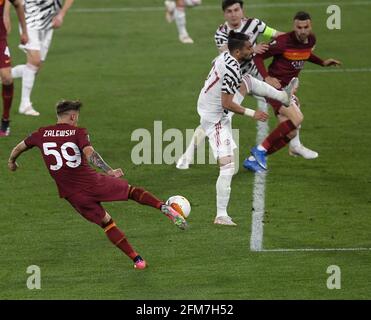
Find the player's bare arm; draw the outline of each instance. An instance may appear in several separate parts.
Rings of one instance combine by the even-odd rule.
[[[18,167],[18,165],[16,162],[16,160],[21,154],[29,149],[26,144],[22,141],[15,147],[13,149],[10,155],[8,162],[8,166],[9,170],[14,171],[16,171]]]
[[[259,110],[255,110],[243,107],[233,101],[233,95],[224,93],[222,93],[222,102],[223,108],[224,108],[233,112],[241,115],[245,115],[251,117],[256,120],[262,121],[266,121],[268,119],[269,115],[266,113]]]
[[[83,152],[89,162],[95,166],[99,168],[109,175],[118,178],[124,175],[122,169],[112,169],[103,159],[99,154],[100,153],[96,152],[92,146],[88,146],[83,149]]]
[[[24,9],[23,5],[22,0],[14,0],[12,3],[15,8],[19,22],[21,30],[20,41],[20,43],[24,45],[25,44],[28,42],[28,37],[26,23],[25,18]]]
[[[4,6],[3,21],[8,35],[11,31],[11,25],[10,8],[10,4],[9,0],[6,0]]]
[[[64,17],[69,9],[72,5],[74,1],[75,0],[65,0],[62,8],[58,14],[53,18],[52,24],[53,28],[55,28],[56,29],[61,27],[63,23]]]

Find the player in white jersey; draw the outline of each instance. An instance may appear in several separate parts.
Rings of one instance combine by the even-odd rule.
[[[166,20],[170,23],[175,20],[176,25],[178,30],[179,38],[181,42],[186,44],[190,44],[194,43],[193,39],[190,37],[186,28],[186,18],[185,7],[194,7],[200,5],[202,2],[202,0],[165,0],[166,16]]]
[[[225,21],[217,30],[215,34],[215,42],[218,49],[221,52],[228,50],[227,45],[228,34],[232,30],[244,33],[248,35],[254,47],[254,53],[263,53],[268,49],[268,45],[264,43],[257,44],[257,39],[262,36],[264,41],[270,41],[285,33],[276,30],[268,26],[261,20],[254,18],[245,18],[243,10],[243,0],[223,0],[222,5]],[[240,90],[236,96],[237,101],[241,103],[247,94],[253,95],[257,98],[259,109],[266,110],[267,106],[264,98],[270,98],[280,101],[285,98],[281,94],[274,90],[273,91],[271,86],[275,86],[274,79],[272,79],[273,83],[266,79],[264,83],[252,59],[249,58],[242,62],[241,69],[243,76],[247,79],[246,84],[242,84]],[[205,133],[200,126],[195,131],[190,143],[185,152],[178,160],[176,166],[179,169],[188,169],[198,145],[205,139]],[[298,149],[298,151],[297,155],[300,155],[309,160],[312,150],[305,148]],[[298,134],[295,138],[290,141],[290,147],[295,148],[295,146],[301,145]],[[295,79],[289,88],[285,88],[285,92],[290,92],[297,79]],[[287,101],[283,103],[287,105]]]
[[[24,4],[27,28],[29,37],[27,44],[19,47],[26,52],[27,58],[27,63],[15,66],[12,70],[12,74],[13,78],[22,78],[22,91],[21,102],[19,108],[19,113],[32,116],[38,116],[40,113],[33,108],[31,100],[31,95],[36,76],[46,58],[53,35],[53,30],[62,27],[64,16],[75,0],[64,0],[63,5],[60,0],[23,0]],[[9,16],[9,9],[5,12]]]
[[[234,97],[238,91],[243,80],[240,68],[240,63],[245,59],[251,56],[253,52],[252,46],[247,35],[233,31],[229,34],[228,41],[228,47],[229,51],[222,53],[215,59],[211,70],[200,93],[197,106],[198,114],[199,112],[201,126],[207,136],[215,158],[217,159],[220,169],[219,176],[216,183],[216,201],[217,211],[214,223],[216,224],[233,226],[236,225],[228,214],[227,210],[231,189],[231,181],[235,170],[234,165],[234,155],[233,151],[236,147],[232,134],[231,119],[226,113],[231,112],[241,115],[245,115],[261,121],[266,121],[268,117],[266,113],[246,108],[235,102]]]
[[[243,1],[239,0],[222,0],[222,9],[224,13],[225,23],[218,28],[215,35],[215,43],[220,53],[228,50],[227,44],[229,32],[232,30],[236,32],[241,32],[249,36],[250,42],[253,45],[254,53],[262,53],[269,47],[265,44],[260,44],[256,45],[257,37],[262,36],[269,41],[284,33],[269,27],[261,20],[253,18],[245,18],[243,10]],[[288,95],[275,89],[271,86],[264,82],[259,80],[258,72],[253,62],[252,56],[241,63],[241,71],[246,81],[243,82],[240,89],[235,98],[237,102],[241,103],[246,94],[253,95],[259,97],[269,97],[281,101],[286,105],[289,104]],[[177,169],[189,169],[189,164],[193,161],[194,152],[197,147],[205,138],[205,133],[200,126],[195,131],[190,144],[184,153],[177,162]],[[287,88],[286,93],[290,91],[291,88]]]

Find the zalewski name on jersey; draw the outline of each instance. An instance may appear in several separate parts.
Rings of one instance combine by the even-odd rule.
[[[72,136],[76,134],[76,130],[46,130],[44,133],[43,137],[65,137]]]

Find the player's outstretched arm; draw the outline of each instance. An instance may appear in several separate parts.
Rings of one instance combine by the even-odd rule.
[[[252,109],[242,107],[242,106],[238,104],[233,101],[233,95],[229,94],[227,94],[223,92],[222,95],[222,102],[223,108],[224,108],[238,114],[247,116],[251,117],[256,120],[262,121],[266,121],[268,119],[269,115],[266,113],[258,110],[256,111]]]
[[[30,148],[24,143],[26,142],[22,141],[15,147],[13,149],[10,155],[8,162],[8,166],[9,170],[14,171],[16,171],[18,167],[18,164],[16,163],[16,159],[24,152]]]
[[[21,27],[21,31],[20,40],[21,44],[25,45],[28,41],[28,36],[27,29],[26,25],[25,18],[23,3],[21,0],[15,0],[13,3],[14,6],[18,17],[19,23]]]
[[[89,162],[95,166],[99,168],[109,175],[118,178],[124,175],[122,169],[112,169],[102,158],[94,149],[92,146],[88,146],[83,149],[83,152]]]
[[[327,67],[328,66],[340,66],[342,64],[341,61],[340,61],[330,58],[331,59],[327,59],[323,61],[323,66]]]

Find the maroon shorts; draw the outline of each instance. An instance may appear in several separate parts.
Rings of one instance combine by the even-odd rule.
[[[10,52],[6,40],[0,40],[0,68],[6,68],[11,67],[11,61]]]
[[[266,98],[267,103],[269,103],[272,107],[276,116],[279,114],[279,109],[283,106],[282,103],[276,100],[268,98]]]
[[[105,216],[106,212],[100,202],[123,201],[128,201],[129,184],[126,180],[103,175],[101,175],[97,182],[91,189],[82,191],[66,198],[75,209],[85,218],[91,222],[101,225],[102,220]]]

